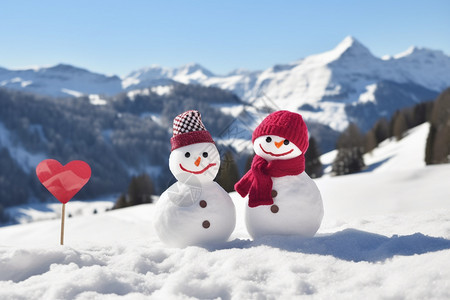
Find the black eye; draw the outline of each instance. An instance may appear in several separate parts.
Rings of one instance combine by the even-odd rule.
[[[189,158],[190,157],[190,153],[188,152],[186,152],[185,155],[186,158]]]
[[[208,153],[207,152],[203,152],[202,156],[205,158],[208,157]]]
[[[267,143],[270,143],[272,141],[271,137],[267,137],[266,140]]]
[[[284,140],[284,145],[288,145],[290,143],[289,140]]]

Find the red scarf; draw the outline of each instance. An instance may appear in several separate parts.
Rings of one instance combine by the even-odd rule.
[[[305,170],[305,158],[303,154],[301,156],[286,160],[274,160],[269,162],[257,155],[253,158],[251,169],[246,173],[242,179],[235,184],[235,189],[243,198],[249,193],[249,207],[256,207],[260,205],[269,205],[273,204],[273,200],[271,194],[273,183],[271,177],[281,177],[289,175],[297,175],[301,173]]]

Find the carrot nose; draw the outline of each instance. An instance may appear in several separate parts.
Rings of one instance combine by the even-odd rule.
[[[194,163],[197,167],[198,167],[201,161],[201,157],[198,157]]]
[[[274,141],[276,147],[279,148],[282,146],[285,140],[281,140],[283,141],[277,142]]]

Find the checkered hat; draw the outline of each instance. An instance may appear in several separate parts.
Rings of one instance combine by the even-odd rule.
[[[199,112],[195,110],[189,110],[175,117],[173,124],[173,136],[170,141],[171,141],[171,151],[180,147],[197,143],[207,142],[214,143],[214,142],[210,134],[206,129],[204,125],[201,120],[201,116]]]

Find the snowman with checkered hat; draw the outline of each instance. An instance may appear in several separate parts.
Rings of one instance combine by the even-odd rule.
[[[195,110],[189,110],[175,117],[173,124],[173,136],[171,140],[171,153],[169,159],[169,167],[177,182],[167,189],[161,196],[156,205],[154,220],[154,226],[157,234],[162,241],[170,246],[183,247],[194,245],[205,246],[226,242],[234,230],[236,219],[235,207],[230,197],[214,180],[219,170],[220,164],[220,155],[210,134],[202,122],[200,113]]]

